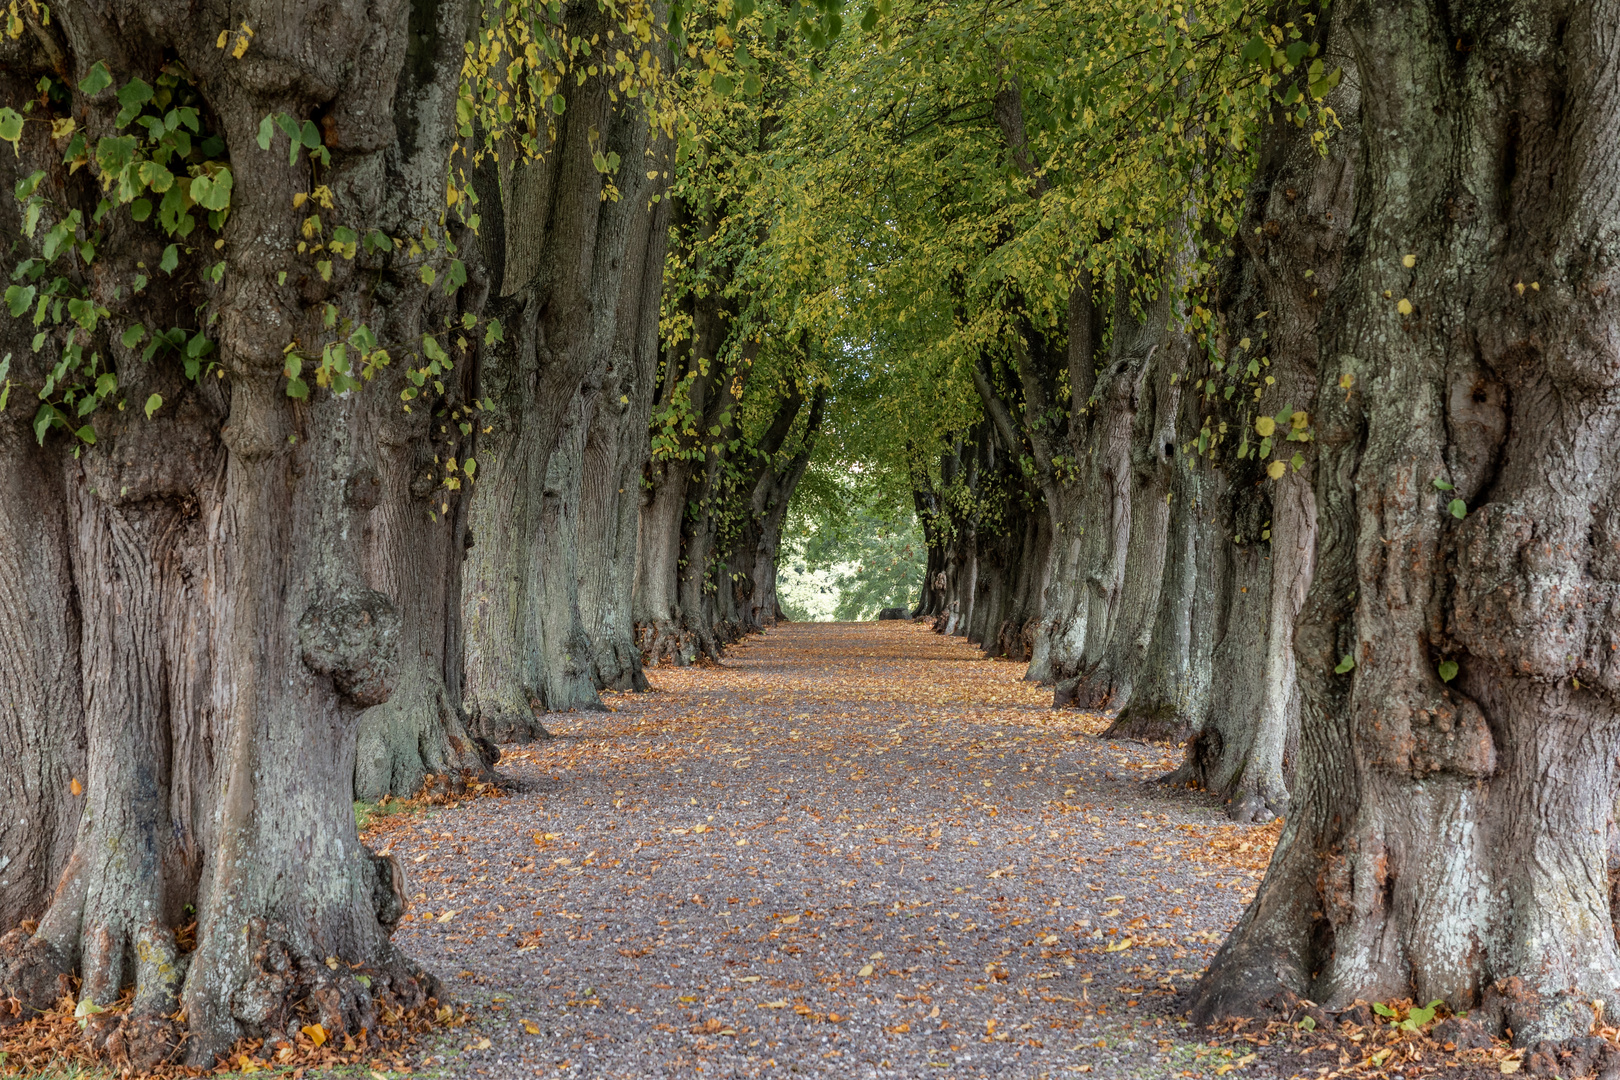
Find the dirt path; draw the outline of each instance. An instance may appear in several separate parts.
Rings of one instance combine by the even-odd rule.
[[[725,667],[653,671],[656,694],[617,696],[612,713],[553,716],[556,742],[509,751],[500,768],[517,782],[517,793],[389,823],[383,835],[409,868],[415,909],[395,941],[437,971],[478,1016],[478,1029],[440,1052],[446,1073],[469,1076],[718,1077],[814,1075],[848,1077],[1211,1076],[1231,1052],[1201,1045],[1166,1006],[1192,981],[1251,895],[1275,831],[1232,828],[1208,802],[1141,784],[1172,766],[1169,748],[1096,740],[1093,719],[1048,709],[1049,693],[1021,682],[1022,665],[982,660],[973,648],[910,624],[792,624],[730,650]]]

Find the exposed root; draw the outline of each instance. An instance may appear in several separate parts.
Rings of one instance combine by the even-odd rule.
[[[636,643],[642,654],[645,667],[654,667],[662,663],[687,666],[694,662],[698,654],[698,644],[694,636],[670,620],[660,620],[655,622],[637,624],[635,628]]]
[[[27,1020],[48,1009],[64,995],[72,993],[74,980],[71,972],[51,945],[35,935],[33,926],[14,929],[0,937],[0,1028]]]
[[[1127,706],[1114,720],[1101,737],[1108,738],[1130,739],[1147,742],[1181,743],[1188,738],[1191,730],[1190,726],[1177,711],[1171,708],[1151,709],[1135,709]]]
[[[132,1015],[134,996],[129,991],[104,1012],[88,1017],[76,1016],[75,994],[68,992],[40,1013],[0,1030],[0,1077],[93,1071],[100,1074],[110,1066],[126,1077],[143,1076],[159,1080],[222,1073],[243,1073],[269,1068],[304,1070],[366,1065],[408,1073],[412,1064],[408,1056],[417,1039],[431,1031],[462,1026],[472,1019],[466,1011],[441,1005],[435,997],[426,997],[413,1009],[374,999],[378,1026],[354,1033],[331,1029],[320,1023],[317,1009],[293,1009],[285,1039],[243,1038],[206,1068],[182,1064],[179,1052],[186,1043],[182,1027],[167,1018],[141,1019]],[[154,1060],[149,1049],[169,1045],[164,1057]],[[93,1028],[103,1031],[99,1042],[86,1037]]]

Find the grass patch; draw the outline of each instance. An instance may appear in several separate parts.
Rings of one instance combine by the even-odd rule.
[[[386,795],[376,802],[360,800],[354,801],[353,806],[357,830],[361,833],[392,817],[419,813],[428,807],[418,800],[399,799]]]

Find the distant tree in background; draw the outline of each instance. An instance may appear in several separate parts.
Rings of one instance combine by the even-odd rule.
[[[800,493],[790,510],[784,541],[786,558],[782,566],[782,605],[788,616],[798,622],[815,618],[807,603],[807,589],[830,588],[837,595],[830,616],[837,621],[871,621],[884,606],[911,606],[917,597],[925,567],[926,547],[913,511],[894,506],[863,477],[843,474],[840,468],[830,463],[814,467],[801,483]],[[819,575],[819,582],[804,575]]]

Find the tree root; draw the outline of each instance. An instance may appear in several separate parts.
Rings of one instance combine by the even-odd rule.
[[[230,1012],[248,1037],[264,1039],[267,1049],[289,1043],[300,1029],[318,1023],[327,1039],[376,1029],[386,1016],[418,1008],[443,993],[438,981],[389,945],[375,963],[348,964],[335,957],[316,957],[301,952],[293,945],[284,927],[255,918],[248,925],[251,959],[249,978],[230,995]]]
[[[0,1027],[26,1019],[49,1008],[65,995],[71,995],[74,989],[72,972],[49,943],[35,935],[32,927],[16,928],[0,937]]]
[[[1116,717],[1101,737],[1106,738],[1129,739],[1147,742],[1160,742],[1179,743],[1187,739],[1192,728],[1177,711],[1171,708],[1151,709],[1134,709],[1127,705]]]

